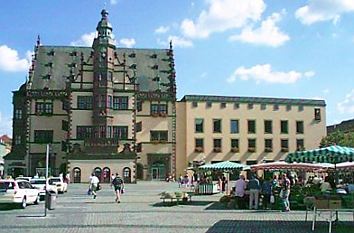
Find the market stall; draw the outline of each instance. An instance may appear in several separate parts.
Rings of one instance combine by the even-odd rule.
[[[230,179],[230,172],[246,170],[248,170],[251,168],[247,165],[228,161],[224,161],[222,162],[210,164],[206,164],[199,167],[199,170],[204,171],[217,171],[226,173],[226,194],[229,194],[230,188],[229,189]],[[204,188],[202,184],[200,187],[199,185],[199,190],[204,190]],[[212,188],[213,192],[215,189],[214,185]],[[209,189],[210,191],[210,186]]]

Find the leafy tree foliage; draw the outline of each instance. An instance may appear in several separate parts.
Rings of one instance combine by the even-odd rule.
[[[343,133],[345,132],[341,131],[338,130],[323,138],[322,139],[320,143],[320,146],[323,147],[334,145],[350,147],[354,147],[354,132],[349,132]]]

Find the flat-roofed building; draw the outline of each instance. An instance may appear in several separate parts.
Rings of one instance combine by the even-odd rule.
[[[326,136],[326,123],[325,100],[270,98],[248,97],[209,96],[199,95],[186,95],[177,104],[177,161],[178,173],[183,173],[183,168],[194,165],[224,161],[228,160],[248,164],[258,163],[264,161],[274,161],[283,159],[288,152],[299,150],[318,148],[322,138]]]

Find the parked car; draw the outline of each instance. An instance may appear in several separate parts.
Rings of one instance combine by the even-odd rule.
[[[32,177],[28,177],[20,176],[15,179],[16,180],[24,180],[29,181],[33,178]]]
[[[29,204],[38,204],[40,199],[39,189],[38,189],[31,185],[29,181],[23,180],[17,180],[10,179],[6,180],[0,180],[0,204],[15,204],[24,209]]]
[[[44,178],[32,178],[30,182],[32,185],[33,186],[39,189],[40,199],[40,200],[44,200],[46,194],[45,187],[46,183],[46,179]],[[48,181],[47,183],[47,191],[51,192],[55,192],[57,196],[58,193],[56,185],[50,185]]]
[[[50,177],[48,181],[49,185],[56,185],[57,189],[58,194],[59,193],[62,193],[67,192],[67,183],[64,182],[62,177]]]

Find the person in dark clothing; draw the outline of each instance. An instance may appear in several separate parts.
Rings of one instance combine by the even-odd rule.
[[[263,191],[261,191],[264,198],[263,199],[263,207],[264,209],[268,209],[268,205],[270,204],[270,198],[272,194],[272,184],[269,179],[268,177],[267,179],[265,179],[262,185],[262,189],[261,190]]]
[[[124,182],[122,178],[121,177],[120,178],[118,173],[116,173],[115,177],[112,182],[112,185],[114,188],[116,196],[115,202],[120,203],[121,198],[120,196],[122,192],[123,194],[124,186]]]

